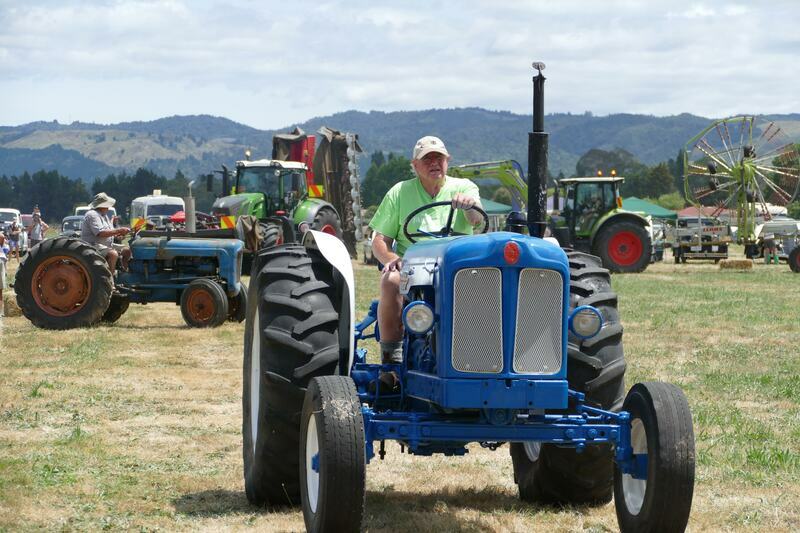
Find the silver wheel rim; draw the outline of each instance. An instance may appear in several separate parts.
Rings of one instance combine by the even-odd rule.
[[[317,508],[319,487],[319,472],[314,470],[312,467],[313,458],[319,453],[319,446],[317,436],[316,420],[314,414],[311,413],[308,421],[306,441],[306,455],[305,459],[306,467],[306,485],[307,499],[310,510],[315,513]],[[318,469],[322,467],[318,464]]]
[[[537,461],[539,457],[541,449],[541,443],[537,441],[527,441],[523,443],[524,450],[527,456],[530,461],[533,462]]]
[[[622,481],[622,487],[626,507],[631,515],[638,515],[642,506],[646,491],[647,483],[647,479],[635,479],[629,474],[623,474]],[[631,421],[631,441],[634,454],[647,454],[647,435],[641,419],[636,418]]]
[[[250,409],[251,431],[253,453],[255,453],[257,443],[260,400],[260,379],[261,375],[260,364],[260,326],[258,309],[254,314],[254,320],[250,350],[251,363],[250,382]]]

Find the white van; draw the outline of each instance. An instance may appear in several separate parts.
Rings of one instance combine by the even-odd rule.
[[[20,254],[26,253],[28,250],[28,238],[25,225],[23,225],[21,214],[19,210],[11,208],[0,208],[0,228],[5,234],[8,239],[9,230],[12,222],[16,222],[21,231],[19,239],[19,248]]]
[[[131,228],[135,230],[146,224],[151,226],[156,229],[163,228],[170,217],[180,211],[185,211],[185,204],[183,199],[179,197],[169,196],[160,194],[160,191],[154,191],[156,194],[135,198],[131,204],[130,213],[130,222]]]
[[[74,216],[84,216],[88,211],[92,209],[88,204],[84,206],[79,206],[75,208]],[[107,212],[107,218],[112,221],[117,214],[115,207],[110,207]]]

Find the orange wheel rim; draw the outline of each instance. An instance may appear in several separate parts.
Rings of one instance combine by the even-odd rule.
[[[32,282],[32,291],[34,300],[39,308],[49,315],[63,317],[72,315],[83,309],[89,299],[92,287],[91,278],[86,268],[72,257],[66,256],[54,256],[41,263],[33,273]]]
[[[190,295],[187,303],[187,307],[190,315],[196,322],[208,322],[214,315],[216,310],[216,306],[212,296],[207,290],[194,290]]]

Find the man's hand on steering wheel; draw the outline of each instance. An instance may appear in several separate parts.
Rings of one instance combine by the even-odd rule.
[[[486,233],[488,230],[488,216],[484,210],[477,205],[477,201],[473,198],[458,192],[451,201],[445,201],[435,202],[422,206],[411,213],[406,217],[402,230],[407,239],[412,243],[416,243],[415,237],[429,237],[440,238],[452,235],[464,235],[453,231],[452,227],[455,210],[459,208],[465,209],[467,214],[478,213],[478,222],[483,221],[483,229],[480,233]],[[419,230],[415,233],[410,233],[408,229],[409,224],[417,214],[434,207],[449,205],[450,209],[446,225],[439,231],[433,233]],[[475,225],[475,222],[469,214],[467,217],[471,224]],[[456,207],[457,202],[459,206],[461,206],[471,202],[470,207]]]

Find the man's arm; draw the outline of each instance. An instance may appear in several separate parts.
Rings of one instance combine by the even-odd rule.
[[[130,229],[126,227],[117,228],[104,230],[99,231],[96,236],[103,238],[111,237],[122,236],[126,235],[130,230]]]
[[[380,263],[384,264],[384,271],[399,270],[402,266],[401,258],[392,249],[393,239],[378,232],[373,233],[372,246],[373,254]]]

